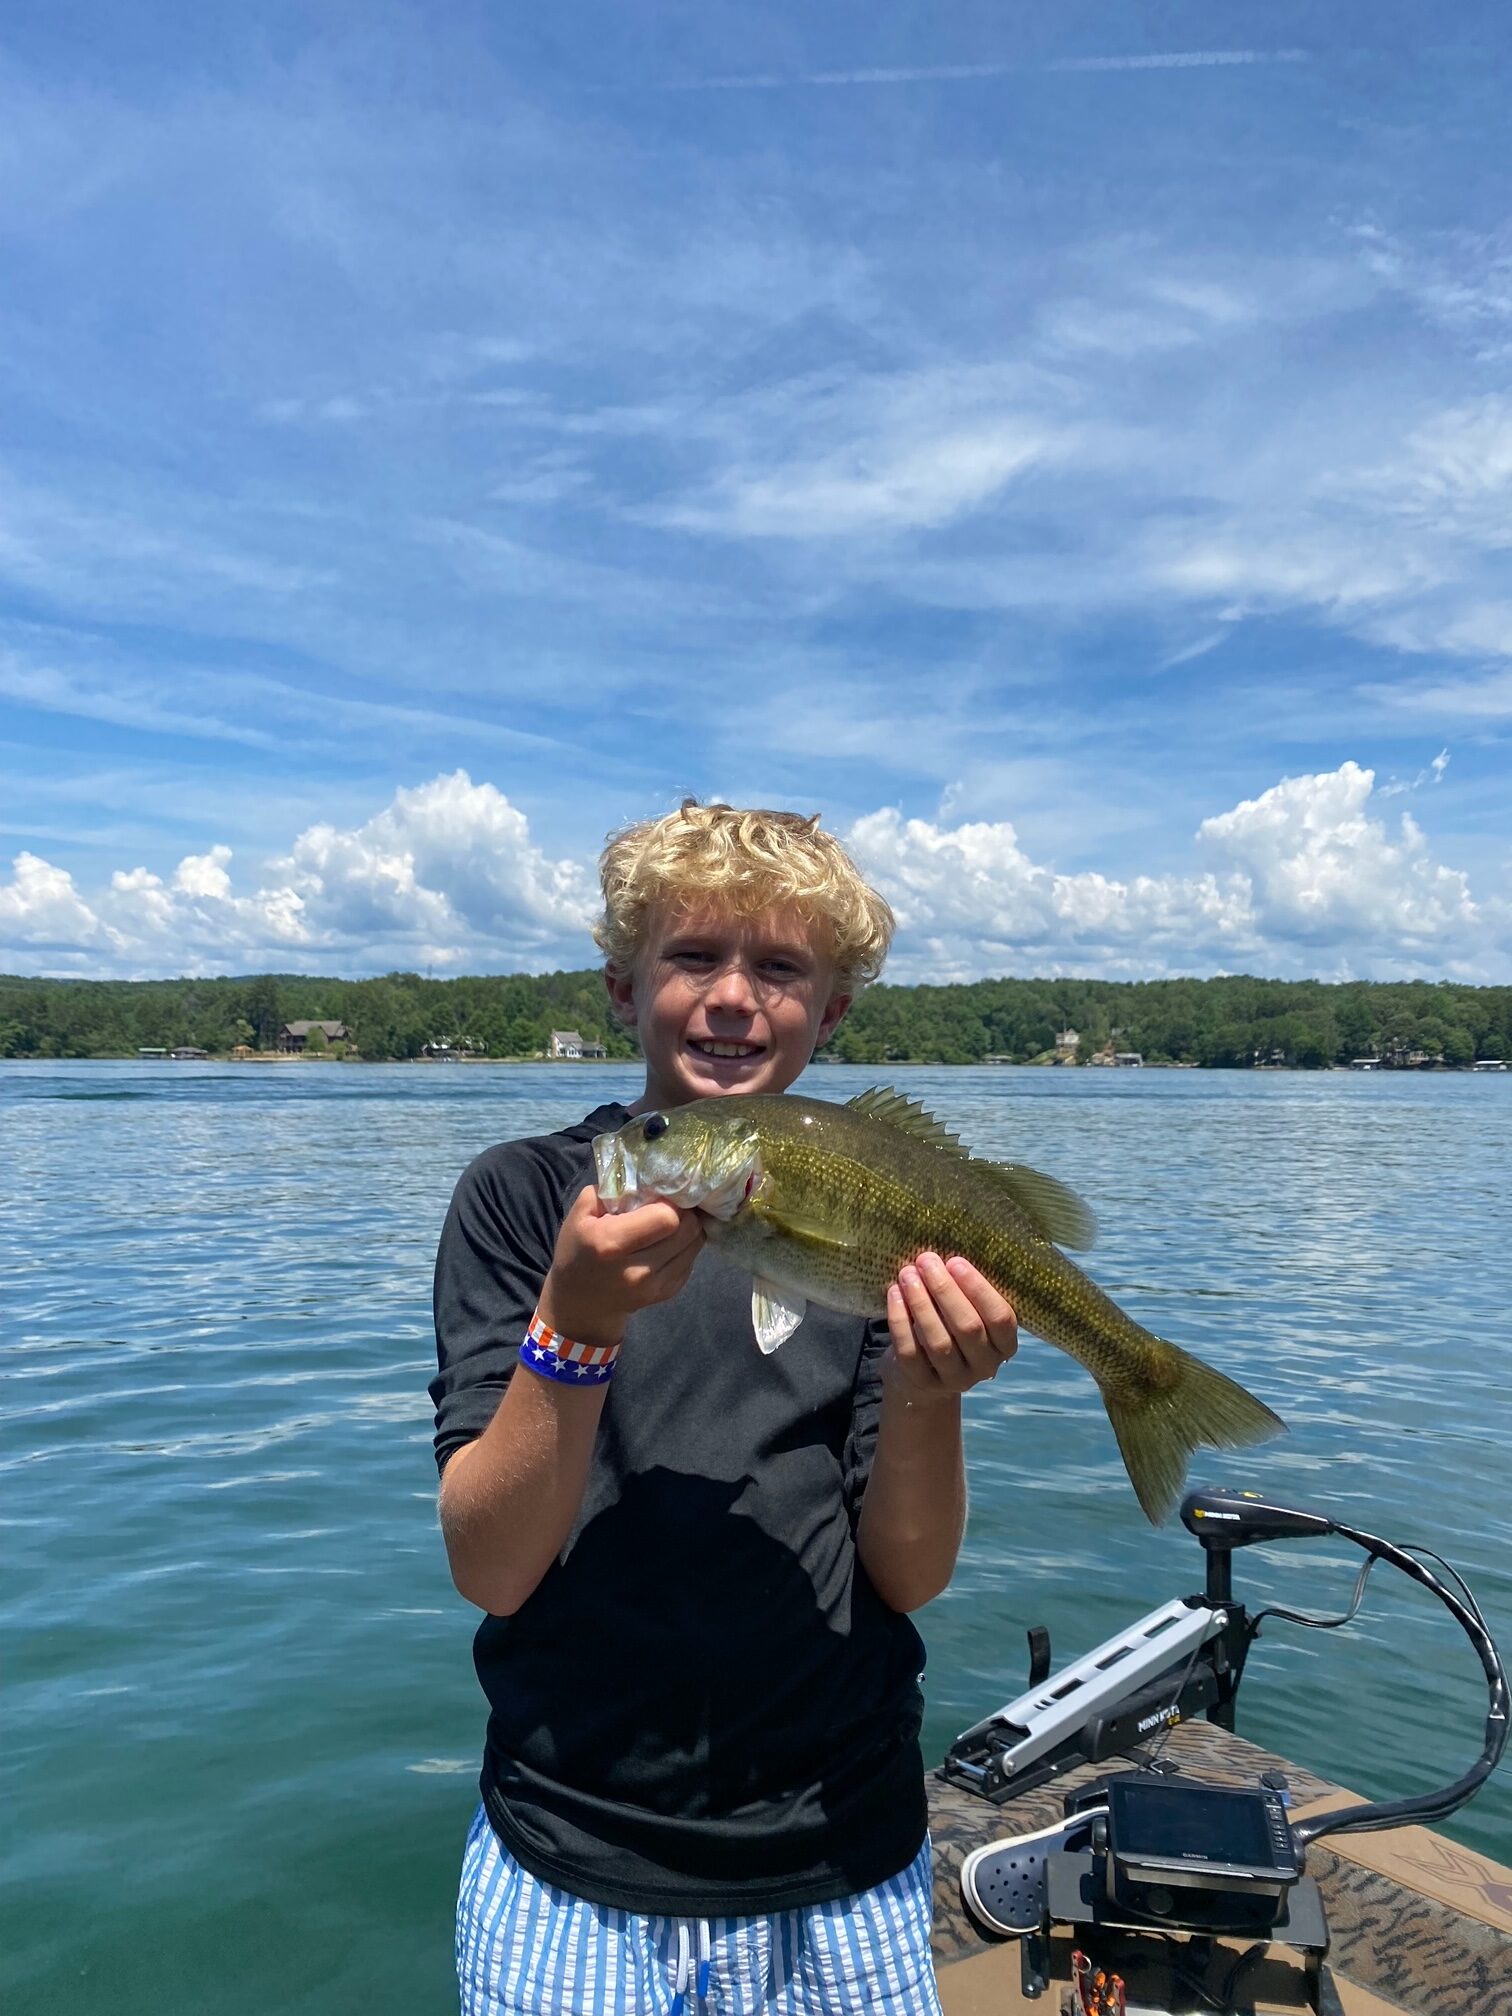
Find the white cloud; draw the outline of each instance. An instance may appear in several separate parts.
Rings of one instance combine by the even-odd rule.
[[[1200,824],[1192,868],[1171,874],[1061,872],[1031,856],[1011,820],[949,822],[950,797],[934,822],[883,808],[856,818],[845,836],[865,869],[897,909],[901,927],[891,974],[902,981],[1067,971],[1124,976],[1231,971],[1389,977],[1423,973],[1486,980],[1512,975],[1512,906],[1498,898],[1476,901],[1464,872],[1437,861],[1413,817],[1382,818],[1373,771],[1348,761],[1334,771],[1290,778]],[[28,852],[17,857],[11,882],[0,882],[0,964],[15,971],[143,974],[257,969],[365,972],[403,964],[466,970],[528,970],[591,963],[596,886],[588,863],[549,855],[533,839],[525,815],[492,785],[459,771],[406,790],[360,826],[309,825],[251,893],[237,894],[228,846],[184,857],[168,878],[141,866],[117,871],[99,894],[81,895],[67,872]],[[1407,787],[1440,780],[1449,757],[1443,752]]]
[[[1368,811],[1375,773],[1348,761],[1335,772],[1284,780],[1257,798],[1202,823],[1198,840],[1231,861],[1250,883],[1257,929],[1264,938],[1325,949],[1343,947],[1378,958],[1465,956],[1474,953],[1482,919],[1465,874],[1434,861],[1411,813],[1402,813],[1396,834]]]
[[[117,495],[77,499],[41,481],[29,483],[6,470],[0,485],[0,565],[31,593],[78,607],[125,609],[145,613],[203,605],[220,596],[246,597],[248,607],[327,586],[331,576],[298,560],[276,557],[249,544],[239,548],[204,525],[214,515],[229,535],[237,514],[189,491],[165,486],[149,500],[138,485],[123,484],[114,472],[109,480]]]
[[[1373,698],[1399,710],[1491,722],[1512,720],[1512,669],[1480,677],[1445,678],[1407,685],[1370,686],[1363,689]],[[1504,655],[1512,656],[1512,613],[1508,611]]]
[[[76,890],[68,872],[25,850],[14,859],[12,881],[0,884],[0,944],[45,958],[49,952],[108,947],[112,936]]]
[[[884,809],[856,821],[847,837],[862,864],[894,906],[901,928],[896,971],[903,978],[964,978],[991,971],[1059,971],[1154,972],[1228,965],[1252,939],[1248,889],[1242,876],[1147,877],[1118,880],[1093,871],[1062,875],[1028,857],[1011,822],[975,822],[949,828]]]
[[[1512,250],[1505,233],[1496,236],[1465,230],[1443,231],[1409,241],[1370,221],[1354,228],[1364,265],[1382,282],[1399,293],[1427,319],[1470,343],[1478,362],[1501,362],[1512,348]]]
[[[1512,972],[1512,911],[1505,904],[1477,904],[1465,874],[1435,861],[1415,820],[1404,814],[1394,831],[1371,812],[1374,773],[1348,761],[1335,772],[1286,779],[1259,796],[1203,822],[1195,838],[1214,866],[1194,873],[1115,878],[1096,872],[1061,874],[1027,856],[1010,821],[971,823],[952,828],[884,809],[855,821],[847,838],[900,916],[899,978],[962,978],[991,971],[1144,974],[1238,970],[1330,976],[1442,973],[1488,979]]]
[[[175,888],[187,895],[222,900],[231,894],[231,884],[227,866],[232,857],[232,849],[222,843],[212,847],[207,855],[185,857],[179,864],[174,881]]]
[[[271,863],[265,883],[246,894],[235,893],[231,849],[223,844],[182,859],[170,879],[141,866],[114,872],[107,887],[86,902],[65,871],[28,852],[17,858],[11,883],[0,883],[0,964],[24,972],[97,971],[128,975],[242,970],[271,965],[281,969],[354,971],[409,964],[528,969],[589,960],[594,883],[583,864],[550,858],[532,841],[525,816],[494,787],[458,772],[396,794],[391,804],[361,826],[345,829],[319,822],[300,833],[287,856]]]
[[[358,739],[389,749],[397,735],[407,743],[464,739],[467,745],[526,749],[570,762],[577,753],[560,740],[475,711],[480,696],[427,688],[425,705],[323,691],[318,675],[303,683],[221,665],[192,664],[166,672],[159,666],[124,663],[90,631],[42,630],[15,625],[25,649],[8,649],[0,629],[0,696],[40,712],[198,741],[230,743],[283,754],[351,748]]]
[[[1389,548],[1364,527],[1309,523],[1299,514],[1289,522],[1235,521],[1215,535],[1193,535],[1188,528],[1173,528],[1152,543],[1149,571],[1151,582],[1203,602],[1216,602],[1229,620],[1255,609],[1310,606],[1343,618],[1365,606],[1392,602],[1408,592],[1435,587],[1442,576],[1427,555],[1402,547]]]
[[[973,430],[883,449],[874,459],[856,451],[821,463],[795,467],[740,485],[733,501],[731,528],[749,535],[796,537],[937,526],[982,504],[1045,454],[1049,444],[1044,431],[1009,422],[987,431]]]
[[[1232,633],[1227,627],[1220,627],[1173,651],[1159,661],[1158,670],[1172,670],[1205,656],[1225,643]]]
[[[902,379],[872,388],[875,410],[831,421],[822,432],[841,436],[825,454],[796,453],[774,464],[744,458],[725,470],[701,495],[646,515],[675,528],[749,538],[841,538],[936,528],[980,508],[1030,468],[1063,454],[1069,446],[1065,431],[952,383]]]
[[[630,508],[627,515],[639,522],[733,539],[854,541],[861,547],[883,535],[932,531],[993,509],[1021,478],[1069,463],[1096,469],[1126,446],[1117,429],[1088,429],[1064,378],[1027,355],[985,364],[807,374],[757,382],[710,405],[692,405],[675,416],[662,412],[616,416],[621,424],[655,437],[673,426],[688,446],[706,457],[704,477],[650,505]]]
[[[359,829],[344,831],[320,824],[300,836],[289,857],[275,865],[302,900],[310,929],[324,940],[358,941],[371,936],[419,940],[458,958],[472,945],[513,946],[522,954],[554,948],[575,931],[586,932],[592,916],[592,883],[585,868],[570,860],[550,860],[531,840],[525,817],[499,790],[460,771],[397,794],[392,804]]]
[[[285,963],[291,950],[297,951],[312,939],[302,919],[302,900],[289,888],[260,889],[245,898],[234,895],[226,865],[232,858],[232,849],[219,844],[206,855],[184,857],[169,883],[143,866],[113,873],[108,893],[96,903],[108,922],[121,966],[129,972],[215,971],[252,962]]]
[[[1117,358],[1134,358],[1148,352],[1179,349],[1203,341],[1208,332],[1191,318],[1137,302],[1110,307],[1106,302],[1074,298],[1056,303],[1045,317],[1041,339],[1046,350],[1062,357],[1067,353],[1082,352]]]
[[[1419,770],[1411,780],[1394,779],[1385,785],[1378,786],[1375,795],[1382,800],[1416,791],[1429,784],[1436,785],[1441,783],[1450,761],[1450,755],[1447,748],[1440,751],[1425,768]]]
[[[1386,461],[1344,473],[1322,486],[1323,494],[1334,491],[1359,513],[1380,513],[1424,534],[1473,552],[1497,553],[1512,544],[1512,401],[1501,396],[1487,396],[1430,413],[1406,434],[1397,453]]]
[[[1414,379],[1335,340],[1346,319],[1392,311],[1380,279],[1335,256],[1193,261],[1155,242],[1131,239],[1078,246],[1065,264],[1076,285],[1037,298],[1029,314],[981,337],[972,361],[789,376],[780,385],[641,416],[647,439],[677,438],[676,473],[657,502],[625,507],[632,522],[766,547],[761,558],[816,595],[867,592],[936,608],[1050,612],[1070,626],[1101,610],[1144,610],[1204,624],[1291,612],[1373,644],[1474,657],[1487,647],[1512,519],[1512,403],[1497,395],[1444,398],[1436,381]],[[1273,408],[1235,390],[1294,368],[1309,396]]]

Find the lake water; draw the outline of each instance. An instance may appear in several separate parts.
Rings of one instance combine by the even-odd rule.
[[[428,1401],[430,1263],[451,1186],[470,1156],[495,1140],[559,1126],[638,1083],[627,1067],[234,1066],[0,1063],[0,2001],[8,2012],[438,2015],[452,2007],[449,1922],[484,1722],[469,1659],[473,1614],[451,1590],[436,1528]],[[1328,1507],[1374,1533],[1433,1546],[1467,1575],[1504,1646],[1512,1642],[1512,1077],[976,1070],[895,1073],[979,1149],[1036,1162],[1080,1188],[1103,1221],[1090,1271],[1137,1316],[1240,1376],[1291,1422],[1290,1438],[1239,1458],[1198,1457],[1193,1480],[1250,1483]],[[927,1753],[1022,1689],[1025,1627],[1048,1623],[1060,1660],[1202,1578],[1196,1543],[1140,1519],[1091,1382],[1061,1354],[1029,1339],[1011,1369],[968,1401],[972,1528],[954,1586],[920,1618],[929,1649]],[[1268,1631],[1251,1658],[1239,1729],[1372,1797],[1401,1796],[1454,1778],[1480,1748],[1485,1691],[1471,1650],[1432,1598],[1382,1569],[1349,1632]],[[1359,1556],[1331,1541],[1239,1555],[1238,1593],[1319,1611],[1343,1608]],[[1454,1835],[1512,1862],[1512,1769],[1450,1824]],[[877,1074],[830,1067],[811,1071],[803,1089],[845,1099]]]

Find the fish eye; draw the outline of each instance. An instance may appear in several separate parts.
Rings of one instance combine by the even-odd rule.
[[[659,1138],[667,1131],[669,1124],[668,1117],[660,1112],[647,1117],[643,1124],[643,1138],[650,1142]]]

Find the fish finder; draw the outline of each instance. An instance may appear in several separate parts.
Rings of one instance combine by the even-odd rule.
[[[1121,1915],[1190,1925],[1194,1912],[1212,1923],[1262,1927],[1276,1921],[1287,1891],[1301,1878],[1302,1866],[1280,1794],[1272,1790],[1230,1789],[1135,1772],[1113,1777],[1107,1784],[1105,1879],[1108,1901]]]

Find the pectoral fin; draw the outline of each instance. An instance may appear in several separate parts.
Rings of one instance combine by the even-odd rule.
[[[752,1319],[758,1346],[764,1355],[770,1355],[787,1339],[803,1320],[807,1305],[804,1297],[757,1276],[753,1282],[752,1301]]]

